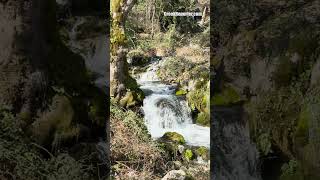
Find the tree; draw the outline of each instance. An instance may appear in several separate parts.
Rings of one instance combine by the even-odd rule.
[[[128,65],[126,57],[128,49],[127,48],[127,40],[125,32],[125,23],[129,12],[137,1],[138,0],[112,0],[111,3],[111,13],[112,21],[111,28],[112,26],[111,33],[111,55],[110,78],[111,79],[110,86],[110,93],[111,97],[115,97],[115,99],[119,101],[126,96],[126,99],[131,99],[132,102],[123,102],[122,105],[128,106],[128,103],[134,104],[136,103],[132,101],[141,100],[143,95],[142,91],[138,87],[136,82],[129,74],[128,69]]]

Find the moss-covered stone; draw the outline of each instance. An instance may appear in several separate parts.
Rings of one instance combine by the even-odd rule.
[[[177,90],[175,94],[178,96],[185,95],[188,93],[184,90],[182,89],[178,89],[180,90]]]
[[[204,160],[208,160],[209,158],[209,152],[208,148],[207,148],[203,146],[200,147],[195,150],[195,153],[198,158],[199,157],[200,157]]]
[[[60,143],[71,138],[75,138],[79,135],[77,129],[77,127],[73,126],[72,122],[74,115],[74,110],[69,99],[64,96],[56,95],[58,96],[54,96],[52,105],[50,106],[50,110],[47,112],[45,112],[33,123],[31,128],[33,136],[38,143],[42,145],[49,145],[52,143],[52,147],[57,147]]]
[[[136,80],[130,76],[128,76],[125,81],[126,87],[129,90],[135,93],[133,93],[135,100],[137,100],[138,102],[142,102],[145,96],[143,91],[140,89],[138,84]]]
[[[134,97],[134,93],[129,91],[128,91],[125,96],[121,99],[119,103],[120,103],[121,106],[124,107],[128,108],[137,104],[137,102]]]
[[[223,105],[229,105],[239,103],[241,100],[241,98],[237,91],[231,87],[226,87],[222,89],[222,90],[219,94],[215,94],[212,98],[211,103],[213,105],[218,105],[216,106]]]
[[[163,140],[176,143],[181,144],[185,144],[186,142],[183,136],[180,134],[176,132],[166,132],[162,137]]]

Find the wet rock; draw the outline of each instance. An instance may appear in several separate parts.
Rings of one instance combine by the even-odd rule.
[[[195,150],[195,152],[196,156],[201,158],[202,160],[207,161],[208,161],[210,157],[209,156],[209,152],[208,148],[202,146],[198,148]]]
[[[128,107],[126,108],[134,106],[136,103],[133,93],[134,92],[127,92],[125,96],[126,97],[123,97],[120,101],[120,105],[123,107]]]

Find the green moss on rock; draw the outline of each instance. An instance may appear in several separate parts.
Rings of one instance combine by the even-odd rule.
[[[178,89],[180,90],[176,91],[176,95],[178,96],[185,95],[188,93],[184,90],[182,89]]]
[[[209,158],[209,152],[208,148],[207,148],[203,146],[200,147],[195,150],[195,152],[196,156],[200,157],[204,160],[208,160]]]
[[[135,92],[136,96],[135,95],[136,100],[140,101],[141,101],[141,103],[144,98],[144,94],[142,90],[140,89],[138,84],[136,80],[130,76],[128,76],[125,81],[126,87],[128,89],[131,91]]]
[[[176,143],[181,144],[185,144],[186,142],[183,136],[180,134],[176,132],[166,132],[162,137],[163,140]]]
[[[122,107],[124,107],[128,108],[137,104],[137,102],[134,97],[134,92],[132,92],[128,91],[124,97],[119,101],[121,102],[119,102]]]
[[[74,110],[69,99],[65,96],[55,95],[52,104],[49,111],[43,113],[32,125],[32,132],[33,136],[38,143],[42,145],[46,145],[51,144],[56,147],[62,142],[71,138],[78,136],[78,131],[73,131],[77,128],[71,124],[74,116]],[[50,142],[52,138],[54,141]],[[63,136],[64,133],[67,136]]]
[[[240,96],[236,90],[231,87],[227,87],[223,89],[222,88],[222,92],[213,96],[211,102],[212,105],[218,105],[216,106],[223,105],[229,105],[239,103],[241,100]]]

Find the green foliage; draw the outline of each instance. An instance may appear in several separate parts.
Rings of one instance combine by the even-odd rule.
[[[218,94],[215,94],[212,98],[211,103],[212,105],[223,106],[233,104],[235,104],[241,101],[240,94],[239,96],[238,92],[231,87],[226,87],[221,90],[223,91]]]
[[[270,143],[275,146],[281,149],[284,154],[291,155],[291,144],[289,143],[293,137],[293,132],[297,123],[301,108],[302,102],[302,96],[300,92],[295,88],[282,88],[281,90],[260,94],[256,99],[249,104],[248,109],[250,120],[250,127],[251,135],[259,145],[260,150],[263,154],[267,154],[270,150]]]
[[[197,116],[196,123],[203,126],[208,126],[209,128],[210,124],[210,114],[207,112],[200,112]]]
[[[272,145],[271,142],[270,135],[268,133],[264,133],[260,135],[259,136],[257,139],[257,145],[259,149],[262,154],[263,155],[267,155],[272,152],[271,145]]]
[[[195,150],[196,155],[200,157],[202,157],[203,160],[205,160],[209,159],[209,152],[208,148],[207,148],[203,146],[200,147]]]
[[[114,100],[112,100],[110,109],[110,113],[112,118],[122,120],[127,126],[129,128],[136,133],[135,136],[140,139],[146,142],[149,142],[150,140],[150,136],[142,118],[137,115],[134,111],[130,110],[124,110],[115,104]]]
[[[162,139],[167,141],[174,142],[180,144],[184,144],[186,143],[184,137],[180,134],[176,132],[166,132],[162,137]]]
[[[188,161],[192,160],[193,156],[193,154],[192,150],[188,149],[184,152],[184,158]]]
[[[70,178],[75,179],[90,179],[94,168],[90,166],[86,166],[79,161],[77,161],[67,154],[61,153],[56,156],[54,156],[44,148],[30,141],[20,129],[18,120],[11,113],[1,110],[0,115],[0,163],[1,161],[0,170],[0,177],[5,177],[11,179],[32,179],[36,178],[43,179],[66,179]],[[44,158],[43,153],[47,154],[49,158]]]
[[[20,136],[22,136],[23,132],[19,125],[19,123],[13,115],[8,111],[4,109],[0,109],[0,137],[1,139],[5,139],[11,141],[21,141]]]
[[[205,111],[206,107],[207,107],[206,100],[206,91],[203,89],[195,89],[197,90],[190,91],[187,95],[187,99],[190,106],[193,110],[198,109],[200,111]]]
[[[281,169],[282,173],[280,177],[280,180],[303,180],[305,179],[301,168],[299,162],[295,160],[290,160],[289,162],[283,165]]]
[[[133,111],[123,109],[117,105],[114,99],[111,99],[110,114],[111,145],[111,156],[112,174],[117,177],[128,179],[132,178],[132,169],[136,175],[137,179],[143,178],[148,179],[156,174],[161,173],[166,167],[164,163],[167,156],[164,151],[160,144],[152,140],[144,123],[144,120]]]
[[[201,81],[197,81],[196,85],[195,86],[196,89],[189,92],[186,97],[187,97],[187,99],[188,103],[192,110],[197,110],[201,113],[197,114],[196,123],[199,125],[206,126],[210,126],[210,102],[209,98],[210,94],[209,89],[210,91],[209,85],[210,85],[208,81],[205,83]]]
[[[194,17],[175,17],[165,16],[164,17],[163,12],[193,12],[196,10],[195,5],[195,1],[190,0],[180,1],[162,1],[161,0],[157,1],[158,5],[157,4],[159,16],[159,23],[162,30],[167,31],[171,26],[175,26],[179,32],[184,33],[193,32],[197,32],[201,29],[197,23],[193,18]]]
[[[176,30],[175,26],[171,25],[173,26],[170,26],[168,31],[165,33],[164,38],[164,42],[167,46],[169,48],[172,50],[174,50],[178,45],[180,40],[182,39],[179,34]]]

